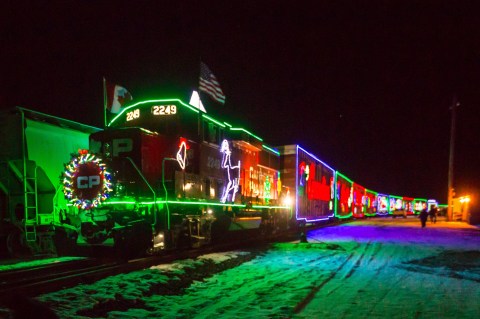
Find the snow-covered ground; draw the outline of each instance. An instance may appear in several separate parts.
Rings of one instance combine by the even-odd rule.
[[[7,260],[0,263],[0,272],[5,271],[9,271],[22,269],[27,268],[32,268],[40,266],[43,266],[47,264],[57,264],[72,261],[82,260],[87,259],[84,257],[57,257],[53,258],[34,259],[26,261],[19,261],[16,259]]]
[[[38,297],[39,301],[48,305],[62,318],[250,318],[478,318],[480,311],[480,232],[477,228],[461,223],[440,222],[422,229],[417,219],[397,220],[377,219],[324,228],[308,233],[308,243],[291,242],[274,244],[268,251],[236,251],[206,255],[196,260],[186,260],[107,278],[90,285],[82,285]]]

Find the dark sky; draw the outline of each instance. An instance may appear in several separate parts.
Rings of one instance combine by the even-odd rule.
[[[355,181],[375,191],[397,195],[434,198],[446,203],[451,112],[449,108],[455,95],[461,104],[457,111],[454,184],[458,194],[480,191],[480,117],[477,109],[480,104],[480,21],[475,1],[421,1],[201,1],[190,2],[172,1],[69,1],[62,5],[28,4],[3,5],[1,22],[2,30],[0,105],[5,108],[17,105],[96,126],[103,125],[103,97],[102,76],[126,87],[137,101],[147,98],[184,97],[198,85],[199,61],[203,60],[218,78],[227,97],[227,103],[219,112],[261,136],[270,145],[298,143]]]

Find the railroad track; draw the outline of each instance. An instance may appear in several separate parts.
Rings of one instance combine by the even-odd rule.
[[[47,293],[74,286],[81,283],[85,284],[92,283],[106,277],[138,270],[183,259],[193,259],[204,254],[222,251],[240,249],[244,249],[248,247],[266,245],[273,241],[286,241],[298,239],[295,234],[283,234],[282,236],[258,241],[258,238],[251,238],[246,240],[227,242],[220,245],[208,246],[196,249],[167,252],[161,255],[142,258],[125,261],[120,261],[113,258],[88,258],[84,259],[44,265],[23,269],[0,272],[0,302],[6,298],[11,298],[15,295],[21,294],[22,296],[33,297],[40,294]]]
[[[40,294],[47,293],[74,286],[83,283],[88,284],[110,276],[148,268],[152,266],[171,262],[182,259],[195,258],[203,254],[227,250],[239,249],[251,245],[258,245],[249,240],[242,243],[238,242],[215,246],[209,246],[199,249],[186,250],[167,252],[161,255],[122,261],[112,259],[101,259],[89,258],[82,260],[78,260],[59,263],[55,263],[17,270],[5,271],[0,273],[0,301],[18,294],[29,297],[33,297]]]
[[[57,264],[51,264],[18,270],[1,272],[0,277],[0,300],[10,297],[13,294],[19,294],[27,296],[33,296],[41,293],[50,292],[60,289],[67,286],[71,286],[94,277],[95,274],[113,273],[121,264],[114,262],[103,262],[93,259],[87,259],[78,261],[64,262]]]

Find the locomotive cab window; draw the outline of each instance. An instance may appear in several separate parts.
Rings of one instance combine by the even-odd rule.
[[[211,143],[217,145],[219,145],[223,137],[223,130],[218,126],[213,123],[204,120],[203,125],[203,140],[206,142]]]

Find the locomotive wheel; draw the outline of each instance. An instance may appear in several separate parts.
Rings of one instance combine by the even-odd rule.
[[[25,235],[18,229],[15,229],[8,235],[7,240],[7,248],[10,255],[10,256],[19,258],[20,257],[26,257],[31,255],[32,254],[31,250],[26,241]]]
[[[118,258],[123,259],[131,259],[143,255],[147,253],[148,249],[152,247],[152,232],[151,227],[148,223],[142,222],[131,224],[126,230],[116,233],[114,237],[114,244],[115,252]]]
[[[214,243],[219,243],[226,239],[231,222],[231,218],[223,213],[219,213],[221,214],[216,215],[216,220],[212,222],[211,229],[211,242]]]
[[[81,234],[83,239],[90,245],[101,244],[107,239],[107,237],[102,228],[95,224],[91,222],[85,222],[81,224]]]
[[[67,230],[60,228],[61,229],[56,229],[54,237],[55,248],[56,248],[58,257],[59,256],[65,256],[71,254],[75,252],[76,244],[78,235],[76,233],[68,232]]]
[[[119,233],[114,236],[114,245],[115,255],[120,259],[129,259],[128,255],[130,254],[126,251],[127,249],[126,240],[122,233]]]

